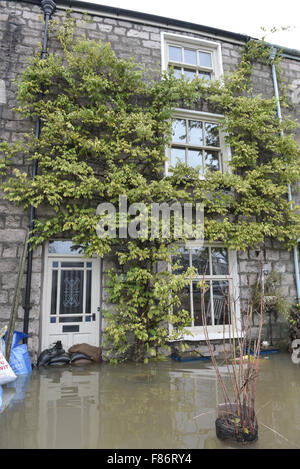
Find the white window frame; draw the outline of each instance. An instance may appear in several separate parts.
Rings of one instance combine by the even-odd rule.
[[[224,116],[220,114],[216,114],[199,111],[183,109],[178,108],[174,110],[173,119],[187,119],[196,120],[214,123],[218,123]],[[217,151],[220,151],[221,169],[222,173],[230,171],[229,161],[231,160],[231,152],[229,144],[226,144],[225,133],[220,130],[219,132],[220,142],[220,146]],[[171,147],[166,147],[166,154],[168,158],[165,164],[165,176],[169,176],[172,174],[170,170],[170,155],[171,155],[170,151]],[[199,178],[204,178],[204,174],[199,174]],[[189,146],[188,144],[184,144],[185,148]],[[176,143],[173,144],[176,146]],[[213,149],[213,147],[210,148]]]
[[[211,53],[212,61],[212,67],[196,66],[187,63],[181,62],[182,68],[184,64],[188,68],[195,68],[199,70],[207,71],[211,71],[211,80],[218,79],[223,75],[222,55],[221,44],[216,42],[183,35],[163,32],[161,34],[161,47],[162,67],[162,71],[166,71],[169,65],[168,54],[168,46],[171,46],[187,48]],[[176,62],[171,62],[171,65],[176,65]],[[180,66],[179,62],[177,66]]]
[[[236,251],[228,249],[228,253],[229,275],[224,275],[206,276],[207,280],[227,280],[229,285],[229,290],[231,302],[230,306],[231,316],[233,319],[232,323],[227,325],[208,325],[207,328],[208,335],[210,340],[225,339],[229,339],[235,337],[241,337],[242,333],[241,317],[239,297],[239,281],[237,265],[237,256]],[[185,328],[182,334],[176,341],[180,340],[193,341],[205,341],[206,337],[203,326],[190,326]],[[220,243],[214,243],[210,244],[206,243],[197,245],[194,242],[190,243],[186,243],[185,247],[192,249],[195,249],[203,247],[225,247]],[[191,279],[191,283],[196,280],[203,280],[203,276],[196,276]],[[169,323],[169,335],[171,335],[173,331],[173,325]]]

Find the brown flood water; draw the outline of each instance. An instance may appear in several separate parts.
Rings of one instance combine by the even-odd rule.
[[[170,360],[162,363],[144,365],[128,364],[113,366],[107,364],[91,365],[86,367],[34,369],[30,377],[22,376],[14,383],[3,387],[4,397],[9,404],[0,415],[0,449],[56,449],[60,448],[99,449],[224,449],[244,447],[218,440],[215,433],[215,425],[217,397],[215,374],[210,361],[181,363]],[[300,449],[300,365],[292,364],[289,353],[280,353],[261,359],[260,372],[257,390],[256,410],[259,424],[259,437],[257,442],[246,447],[256,449]]]

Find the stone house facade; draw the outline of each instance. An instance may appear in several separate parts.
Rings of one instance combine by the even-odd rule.
[[[45,0],[7,0],[0,3],[0,138],[12,142],[33,128],[32,122],[21,119],[13,110],[16,104],[16,86],[14,81],[26,67],[28,60],[37,50],[44,37],[44,19],[45,9],[50,8],[53,19],[61,22],[66,10],[71,8],[71,15],[77,20],[77,34],[85,33],[88,38],[109,42],[118,57],[127,59],[132,58],[145,67],[146,72],[156,75],[173,63],[175,73],[198,74],[212,78],[234,69],[240,60],[242,46],[250,37],[230,32],[181,21],[73,0],[57,0],[53,11],[54,2]],[[110,258],[80,262],[80,253],[70,251],[70,241],[53,240],[33,251],[32,260],[30,295],[30,303],[24,313],[24,303],[26,299],[26,272],[23,284],[23,299],[18,311],[17,330],[23,330],[25,316],[25,332],[29,332],[28,347],[33,356],[59,338],[67,340],[66,345],[80,342],[101,343],[105,327],[101,313],[106,297],[106,272],[113,262]],[[26,229],[29,225],[29,214],[7,202],[0,192],[0,325],[7,324],[11,310],[16,283],[18,268]],[[78,262],[76,278],[69,282],[69,291],[82,278],[85,283],[85,300],[93,291],[89,317],[83,325],[65,322],[56,323],[51,310],[53,285],[63,278],[74,262]],[[266,270],[280,273],[280,289],[283,296],[293,303],[297,301],[300,295],[297,289],[297,251],[285,251],[277,241],[266,244],[265,261]],[[247,298],[250,286],[256,282],[258,270],[257,251],[236,252],[232,261],[235,265],[233,280],[241,301]],[[290,97],[293,104],[292,117],[299,118],[300,100],[300,50],[283,50],[282,55],[283,78],[289,86]],[[255,91],[269,97],[274,96],[274,82],[271,68],[266,65],[256,64],[253,79]],[[279,318],[272,326],[273,344],[286,343],[288,339],[286,323]],[[204,113],[191,117],[209,125],[214,121],[213,117]],[[21,154],[14,158],[13,165],[21,169],[29,166]],[[204,338],[198,331],[191,343],[199,345]],[[56,46],[50,36],[47,47],[54,52]],[[298,188],[293,187],[293,200],[299,200]],[[216,150],[210,157],[220,165]],[[188,122],[189,115],[179,115],[180,120]],[[268,339],[268,321],[264,328],[264,337]],[[62,308],[58,300],[55,306]],[[214,346],[218,351],[218,340]],[[90,335],[91,325],[94,332]]]

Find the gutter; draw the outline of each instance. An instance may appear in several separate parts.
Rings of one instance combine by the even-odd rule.
[[[31,305],[30,303],[31,297],[32,269],[33,253],[31,240],[32,236],[32,231],[34,227],[35,211],[35,207],[31,206],[30,208],[29,221],[29,236],[27,252],[27,271],[25,293],[24,313],[23,332],[28,336],[29,320]],[[41,0],[40,5],[44,13],[45,24],[43,41],[42,48],[41,59],[45,59],[47,54],[48,28],[50,18],[52,14],[56,8],[56,3],[52,0]],[[35,135],[38,139],[40,135],[41,122],[40,118],[38,117],[36,122],[35,129]],[[38,168],[38,164],[36,159],[34,158],[32,168],[32,176],[33,180],[36,177]],[[23,340],[26,344],[27,339]]]
[[[56,0],[57,8],[66,9],[71,9],[78,12],[85,12],[91,14],[123,20],[128,20],[138,24],[151,25],[158,27],[164,27],[170,29],[176,29],[183,32],[194,32],[221,40],[229,40],[227,41],[241,45],[251,40],[258,40],[247,35],[198,24],[166,17],[114,7],[102,5],[91,2],[85,2],[78,0]],[[277,48],[281,50],[284,57],[300,61],[300,50],[292,49],[276,46]],[[6,0],[12,2],[24,3],[40,5],[40,0]]]
[[[298,244],[299,240],[297,240],[297,244],[293,247],[294,263],[295,276],[296,284],[297,297],[296,299],[298,304],[300,300],[300,282],[299,265]],[[272,70],[273,84],[277,107],[277,113],[279,121],[282,122],[282,116],[280,102],[279,91],[276,70],[276,66],[273,62],[271,66]],[[270,59],[274,60],[277,54],[277,46],[272,46],[270,53]],[[292,193],[291,186],[289,183],[288,188],[288,200],[290,203],[290,209],[292,209]],[[282,129],[280,133],[283,137],[283,133]]]

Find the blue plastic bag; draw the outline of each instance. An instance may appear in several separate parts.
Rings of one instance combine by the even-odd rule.
[[[18,345],[11,349],[11,351],[9,363],[12,369],[16,375],[28,374],[32,372],[32,369],[30,357],[27,349],[27,345],[25,344],[20,344],[22,345]]]
[[[14,331],[12,340],[11,349],[12,349],[18,345],[21,340],[28,337],[28,335],[22,332],[18,331]],[[4,341],[6,342],[7,336],[7,332],[6,332],[4,337]]]
[[[21,340],[28,337],[28,335],[22,332],[18,331],[14,331],[13,336],[9,364],[15,375],[31,374],[32,370],[31,362],[26,343],[18,345]],[[6,332],[4,339],[6,342],[7,334]]]

